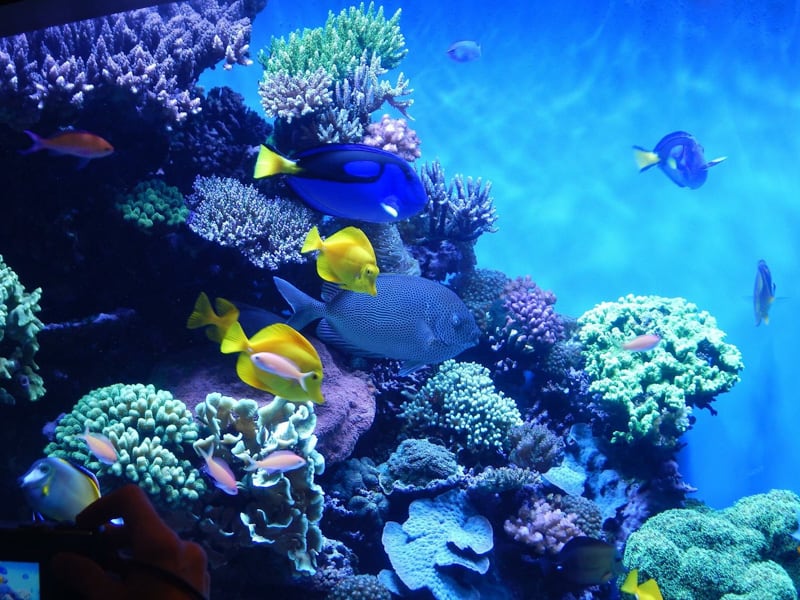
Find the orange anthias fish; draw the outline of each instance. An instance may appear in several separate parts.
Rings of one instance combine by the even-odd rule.
[[[29,130],[24,131],[30,137],[33,143],[31,147],[26,150],[21,151],[21,154],[28,154],[42,150],[48,150],[57,154],[76,156],[81,159],[81,166],[85,166],[89,160],[108,156],[114,152],[113,146],[107,141],[101,137],[86,131],[71,130],[58,133],[48,138],[44,138]]]
[[[640,335],[622,344],[622,349],[633,352],[642,352],[650,350],[656,347],[662,339],[659,336],[654,334],[643,334],[645,335]]]
[[[271,393],[290,401],[300,402],[310,400],[319,404],[325,402],[320,389],[323,377],[321,360],[317,352],[307,339],[290,326],[282,323],[273,324],[258,332],[249,340],[239,323],[235,322],[228,328],[220,348],[223,353],[240,352],[236,367],[238,376],[248,385]]]
[[[213,446],[210,452],[206,452],[203,448],[197,447],[195,448],[205,461],[206,465],[205,469],[208,474],[214,481],[215,486],[227,494],[234,495],[238,495],[238,483],[232,471],[226,461],[220,458],[213,457]]]
[[[351,226],[340,230],[330,236],[323,241],[316,226],[309,232],[301,249],[301,253],[320,251],[317,260],[317,272],[322,279],[337,284],[343,289],[367,293],[373,296],[377,294],[376,281],[379,271],[374,250],[369,240],[362,230]]]
[[[303,467],[307,463],[306,459],[288,450],[278,450],[270,453],[263,459],[256,461],[247,456],[248,462],[248,466],[245,467],[245,471],[253,471],[261,469],[267,471],[268,474],[279,472],[283,473]]]
[[[118,454],[116,448],[108,437],[99,433],[91,433],[87,424],[84,434],[77,436],[85,441],[89,449],[99,461],[107,465],[114,464],[118,459]]]
[[[205,293],[201,291],[195,303],[194,309],[187,321],[187,328],[192,329],[206,327],[206,334],[209,339],[218,343],[222,341],[229,327],[239,319],[240,311],[230,301],[220,298],[215,299],[216,313],[212,307],[209,298]]]

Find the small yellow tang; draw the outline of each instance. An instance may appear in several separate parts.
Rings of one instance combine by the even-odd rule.
[[[302,254],[318,250],[317,265],[317,272],[322,279],[339,284],[341,288],[355,292],[367,293],[373,296],[377,295],[376,281],[379,271],[374,250],[369,240],[362,230],[352,226],[339,230],[323,241],[316,226],[309,232],[301,249]]]
[[[281,323],[271,325],[261,330],[249,340],[238,322],[234,322],[227,331],[220,348],[222,353],[240,353],[236,367],[239,378],[252,387],[266,391],[290,401],[301,402],[309,400],[319,404],[325,402],[320,389],[323,377],[321,360],[316,350],[305,337],[288,325]]]
[[[229,301],[222,298],[215,299],[216,313],[212,307],[209,298],[205,293],[201,291],[195,303],[194,309],[187,321],[187,328],[192,329],[206,327],[206,334],[209,339],[218,343],[222,341],[230,325],[238,320],[239,310]]]

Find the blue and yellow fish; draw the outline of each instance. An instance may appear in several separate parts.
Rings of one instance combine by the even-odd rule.
[[[369,222],[394,222],[406,219],[420,213],[427,203],[427,195],[417,174],[408,162],[394,154],[371,146],[355,144],[328,144],[300,152],[291,160],[262,145],[253,171],[255,179],[283,174],[289,185],[303,201],[316,210],[329,215]]]
[[[753,305],[756,327],[762,323],[769,324],[769,311],[771,306],[775,299],[775,293],[776,287],[772,279],[770,270],[765,261],[762,259],[758,262],[753,295]]]
[[[326,281],[339,284],[342,289],[369,294],[373,296],[377,295],[376,282],[379,271],[374,250],[369,240],[362,230],[351,226],[340,230],[323,240],[316,226],[309,232],[301,249],[301,253],[319,251],[316,265],[319,276]]]
[[[75,516],[100,497],[99,485],[95,476],[84,468],[78,467],[63,459],[55,457],[49,457],[36,461],[24,475],[19,478],[18,482],[29,505],[38,518],[56,521],[75,521]]]
[[[696,189],[703,185],[707,179],[708,169],[724,161],[728,157],[722,157],[706,162],[703,148],[691,134],[681,131],[677,131],[664,136],[651,152],[639,146],[633,146],[636,162],[641,172],[647,170],[656,165],[678,186]]]

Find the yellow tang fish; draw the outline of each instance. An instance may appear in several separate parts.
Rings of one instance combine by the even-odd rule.
[[[237,321],[239,317],[239,310],[229,301],[222,298],[215,299],[216,312],[212,309],[209,297],[202,291],[195,302],[194,309],[187,321],[187,328],[192,329],[203,327],[207,327],[206,334],[209,339],[217,343],[221,342],[231,324]]]
[[[248,339],[239,323],[235,322],[228,328],[220,348],[222,353],[240,352],[236,367],[239,378],[252,387],[266,391],[290,401],[300,402],[308,400],[320,404],[325,401],[321,393],[322,373],[321,360],[317,352],[307,339],[294,329],[283,323],[273,324],[257,332],[252,338]]]
[[[316,226],[309,232],[301,249],[302,254],[319,250],[317,261],[317,272],[322,279],[339,284],[342,289],[369,294],[373,296],[377,295],[376,281],[379,271],[374,250],[369,240],[362,230],[351,226],[340,230],[330,236],[323,241]]]
[[[620,589],[624,593],[634,595],[637,600],[663,600],[663,597],[655,579],[649,579],[642,584],[638,584],[638,577],[639,573],[638,569],[634,569],[629,572]]]

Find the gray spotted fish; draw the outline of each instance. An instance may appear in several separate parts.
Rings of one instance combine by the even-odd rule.
[[[455,293],[441,284],[421,277],[396,274],[382,274],[377,277],[377,295],[373,296],[341,289],[329,284],[324,285],[321,302],[309,296],[281,278],[273,277],[278,290],[294,311],[287,324],[299,330],[316,319],[322,319],[317,329],[317,335],[323,342],[332,344],[355,355],[397,359],[403,362],[402,373],[409,373],[424,365],[442,362],[477,344],[480,332],[470,311]]]

